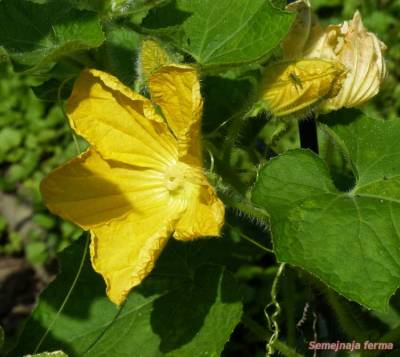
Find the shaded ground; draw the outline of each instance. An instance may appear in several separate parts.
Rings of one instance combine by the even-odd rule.
[[[46,268],[43,267],[35,268],[22,257],[10,257],[0,256],[0,323],[7,334],[12,334],[15,330],[21,320],[30,314],[35,304],[38,295],[49,283],[54,275],[56,268],[55,262]]]
[[[34,267],[26,258],[24,252],[24,246],[30,242],[29,237],[29,232],[34,228],[39,229],[32,221],[33,208],[27,203],[19,201],[14,195],[2,193],[0,190],[0,215],[6,219],[8,224],[7,231],[0,235],[0,249],[10,244],[10,232],[14,232],[21,237],[21,248],[14,251],[10,254],[7,254],[7,250],[2,254],[0,250],[0,323],[8,335],[12,334],[15,330],[21,320],[29,314],[34,306],[37,296],[51,280],[56,270],[56,265],[54,261],[48,264]]]

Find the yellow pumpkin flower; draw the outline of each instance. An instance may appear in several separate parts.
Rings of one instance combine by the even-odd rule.
[[[169,65],[162,68],[150,77],[149,84],[153,103],[119,82],[115,77],[97,70],[85,70],[75,82],[72,94],[67,103],[67,112],[72,129],[87,140],[91,146],[87,151],[49,174],[41,183],[41,190],[45,203],[52,212],[91,232],[91,258],[94,269],[104,277],[109,298],[116,304],[122,304],[131,289],[140,284],[153,268],[157,258],[171,236],[180,240],[189,240],[204,236],[218,236],[224,221],[224,207],[205,177],[202,167],[200,124],[203,103],[197,73],[192,67],[181,65]]]

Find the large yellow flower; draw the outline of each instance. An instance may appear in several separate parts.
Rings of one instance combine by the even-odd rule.
[[[85,70],[75,83],[72,94],[67,104],[67,112],[72,128],[90,143],[89,150],[52,172],[42,181],[41,190],[45,202],[53,213],[73,222],[91,233],[91,257],[93,268],[105,278],[109,298],[116,304],[122,303],[131,289],[139,284],[151,271],[159,254],[172,234],[178,240],[189,240],[203,236],[218,236],[224,221],[224,207],[203,173],[200,136],[200,123],[203,103],[197,73],[193,68],[182,65],[170,65],[162,68],[149,78],[149,86],[153,102],[134,92],[110,75],[96,70]]]

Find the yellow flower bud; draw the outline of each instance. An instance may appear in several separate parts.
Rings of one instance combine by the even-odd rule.
[[[138,70],[141,82],[147,82],[148,78],[161,67],[176,62],[170,55],[156,40],[150,39],[144,39],[141,44],[138,62]]]
[[[340,62],[330,60],[310,59],[301,59],[303,60],[288,61],[280,62],[270,66],[264,72],[260,87],[260,96],[265,106],[274,116],[279,117],[307,112],[311,108],[322,100],[336,96],[341,89],[343,80],[346,73],[345,69]]]

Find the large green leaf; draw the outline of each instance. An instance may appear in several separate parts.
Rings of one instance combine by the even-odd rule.
[[[50,64],[62,56],[70,55],[76,51],[100,46],[104,39],[99,21],[95,13],[88,11],[80,11],[72,8],[66,3],[53,2],[46,4],[39,4],[23,0],[2,0],[0,4],[0,45],[6,49],[11,59],[17,64],[19,69],[36,69]]]
[[[334,186],[325,163],[315,154],[306,150],[292,150],[272,160],[261,170],[252,195],[253,201],[268,210],[271,215],[271,226],[276,254],[279,260],[301,267],[314,274],[346,297],[370,308],[385,311],[389,300],[400,284],[400,147],[397,142],[400,135],[400,121],[380,121],[366,117],[355,111],[344,111],[338,113],[342,119],[328,118],[329,127],[325,127],[342,147],[352,164],[356,178],[356,185],[348,192],[341,192]]]
[[[236,65],[265,59],[279,43],[289,30],[293,19],[293,15],[282,11],[272,6],[270,2],[266,0],[178,0],[166,6],[153,9],[143,22],[144,26],[153,29],[157,32],[163,31],[175,45],[195,58],[197,62],[204,66]]]
[[[101,277],[94,272],[87,257],[83,270],[68,302],[41,347],[40,351],[61,349],[71,356],[89,356],[219,356],[232,331],[241,319],[242,306],[237,284],[233,277],[223,266],[211,264],[215,245],[213,240],[205,240],[188,244],[171,241],[157,264],[157,268],[143,284],[131,294],[115,321],[111,323],[118,310],[105,296],[105,287]],[[40,298],[40,303],[27,323],[19,343],[19,348],[13,352],[15,356],[32,352],[46,329],[50,326],[76,274],[83,251],[82,242],[78,243],[61,253],[61,273]]]

